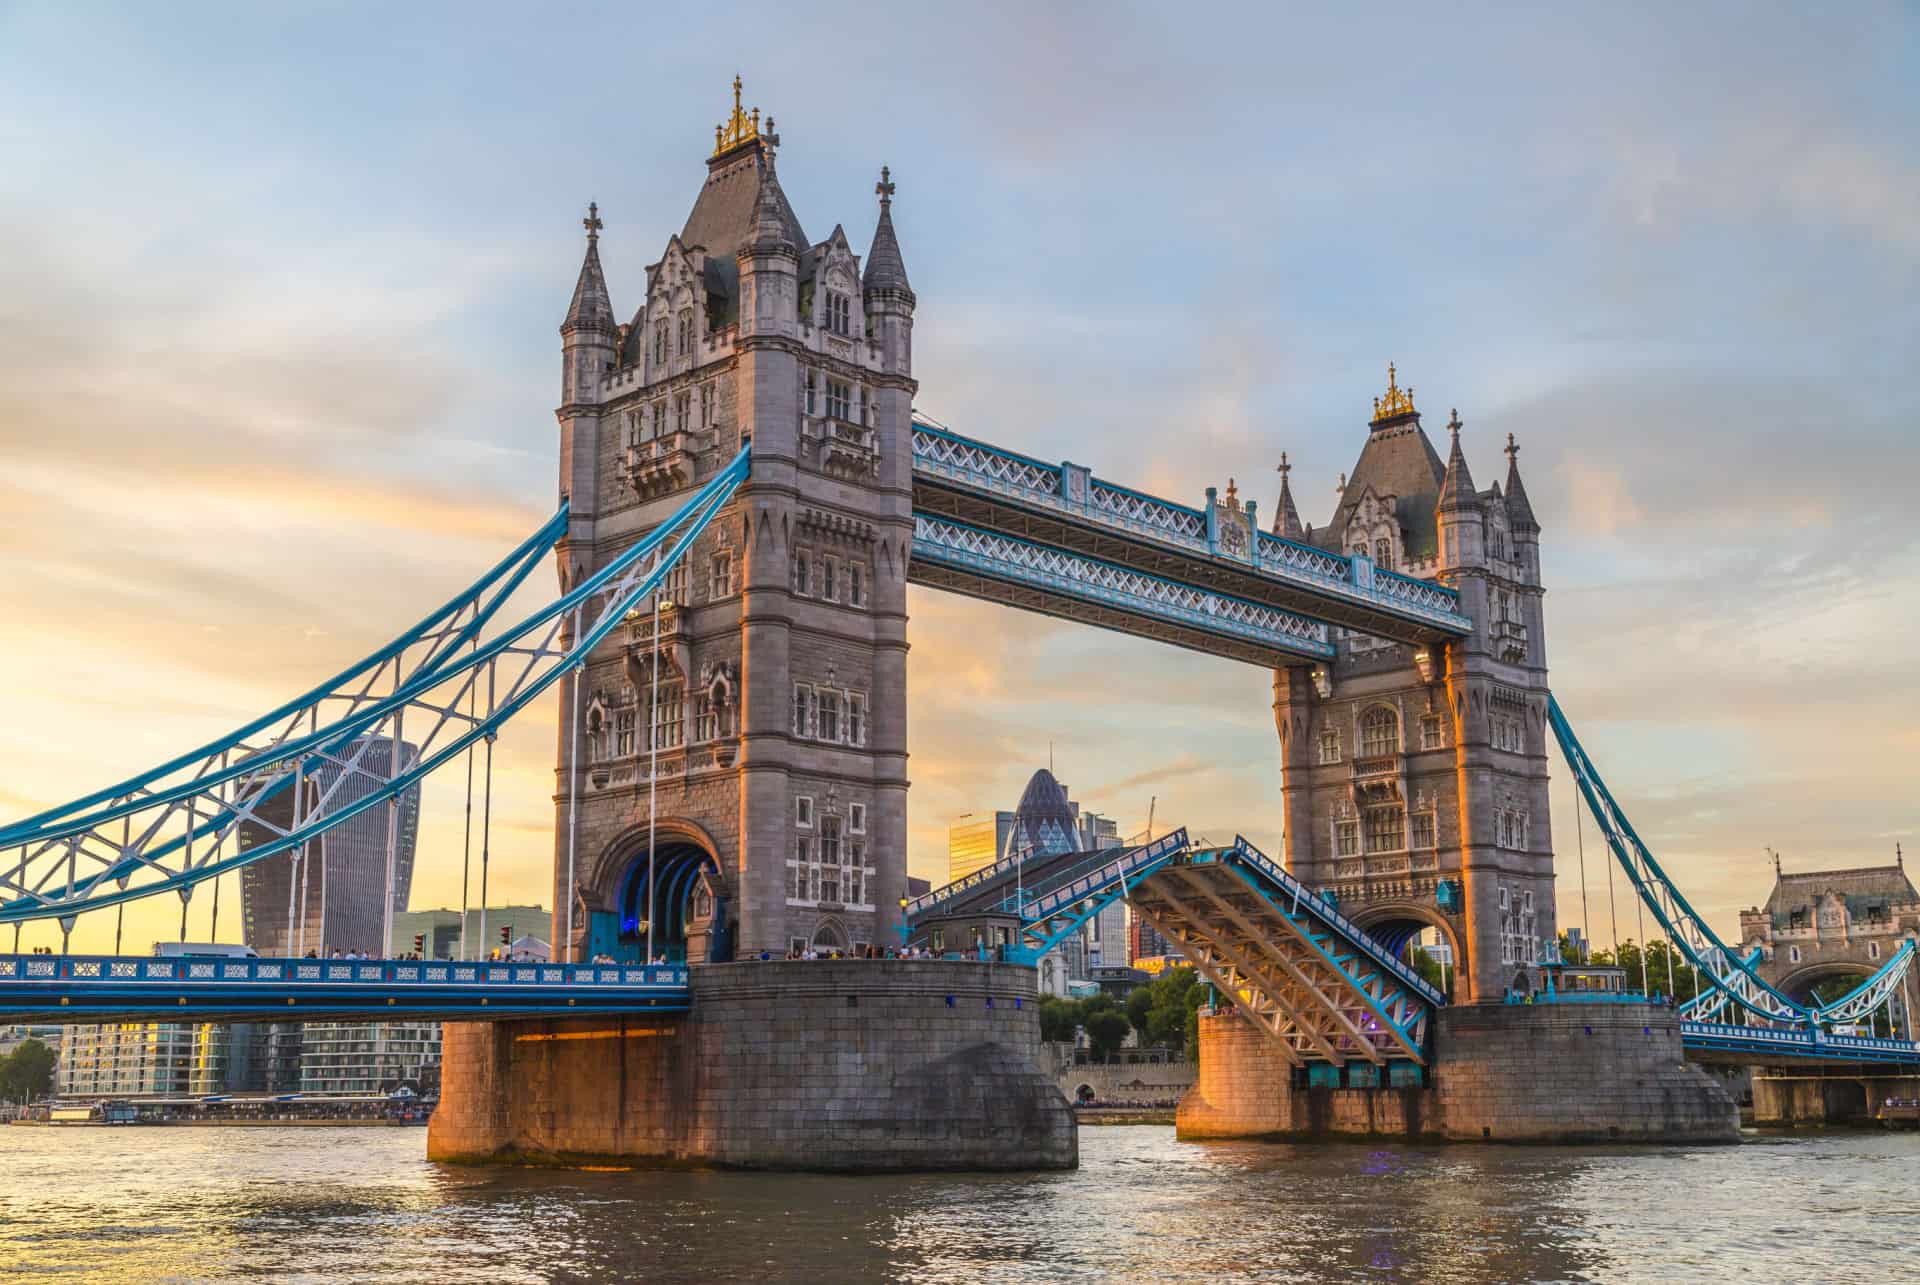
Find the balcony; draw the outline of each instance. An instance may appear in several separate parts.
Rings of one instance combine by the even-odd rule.
[[[877,474],[879,455],[877,435],[871,428],[835,417],[814,417],[805,421],[804,436],[815,448],[817,466],[824,472],[852,478],[866,478]]]
[[[1518,663],[1525,660],[1528,650],[1528,631],[1526,625],[1518,621],[1503,620],[1493,622],[1490,633],[1490,640],[1494,653],[1508,663]]]
[[[1402,756],[1396,752],[1389,754],[1364,755],[1352,759],[1350,785],[1351,797],[1357,806],[1397,801],[1401,798]]]
[[[643,499],[671,492],[689,484],[695,475],[695,434],[685,431],[672,431],[647,441],[627,445],[622,472],[625,479]]]

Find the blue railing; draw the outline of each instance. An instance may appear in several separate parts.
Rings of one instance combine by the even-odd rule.
[[[184,957],[49,956],[0,956],[0,980],[66,986],[92,984],[150,986],[157,992],[170,992],[181,985],[212,983],[279,988],[287,986],[356,984],[403,992],[409,986],[438,989],[448,987],[555,986],[586,989],[631,988],[678,989],[689,984],[686,965],[633,965],[307,959],[236,959]]]
[[[1746,1026],[1690,1021],[1681,1022],[1683,1043],[1690,1047],[1726,1051],[1767,1053],[1852,1061],[1920,1063],[1920,1044],[1902,1040],[1874,1037],[1830,1035],[1813,1028]]]

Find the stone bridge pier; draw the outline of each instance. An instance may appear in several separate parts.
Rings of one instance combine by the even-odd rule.
[[[442,1099],[429,1127],[428,1155],[439,1161],[529,1165],[658,1164],[855,1172],[1074,1168],[1078,1135],[1070,1106],[1035,1060],[1040,1046],[1036,975],[1031,967],[948,961],[755,961],[692,968],[692,1011],[677,1015],[449,1024],[445,1027]]]

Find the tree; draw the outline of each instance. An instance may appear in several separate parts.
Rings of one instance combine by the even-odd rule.
[[[1078,1003],[1052,996],[1042,997],[1040,1005],[1040,1023],[1042,1040],[1052,1042],[1072,1042],[1075,1037],[1075,1030],[1079,1023],[1079,1008]]]
[[[46,1096],[51,1093],[56,1055],[45,1043],[36,1039],[27,1039],[5,1058],[0,1058],[0,1099],[27,1101]]]
[[[1084,1023],[1093,1054],[1100,1060],[1105,1060],[1121,1047],[1131,1029],[1126,1015],[1115,1006],[1100,1008],[1092,1013]]]

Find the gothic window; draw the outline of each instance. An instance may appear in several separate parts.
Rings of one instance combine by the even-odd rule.
[[[1440,716],[1428,714],[1421,719],[1421,749],[1426,750],[1434,750],[1442,748],[1442,728]]]
[[[828,314],[827,319],[827,328],[833,332],[844,336],[850,334],[850,300],[846,294],[836,291],[827,291]]]
[[[827,415],[831,418],[845,420],[850,419],[850,405],[851,397],[849,385],[844,382],[830,379],[826,383]]]
[[[637,706],[631,703],[615,711],[613,722],[613,738],[614,756],[619,757],[630,757],[635,753],[636,743],[636,724]]]
[[[820,740],[837,743],[840,738],[840,715],[841,703],[839,693],[823,688],[816,692],[816,734]]]
[[[700,693],[696,699],[695,738],[696,742],[704,742],[716,739],[719,734],[719,724],[717,706],[714,696],[711,691]]]
[[[811,796],[795,796],[795,823],[797,828],[806,829],[813,827],[814,815],[813,800]]]
[[[1322,764],[1330,764],[1339,763],[1341,756],[1338,730],[1329,728],[1320,732],[1319,743],[1319,759]]]
[[[839,564],[836,559],[828,558],[822,560],[822,589],[821,596],[828,601],[838,601],[838,576]]]
[[[701,411],[700,420],[702,428],[710,428],[714,424],[717,396],[714,384],[710,382],[701,386],[700,393],[700,401]]]
[[[867,905],[866,893],[864,842],[850,841],[847,846],[848,860],[846,879],[846,899],[849,904]]]
[[[1368,808],[1364,815],[1364,835],[1366,851],[1370,853],[1392,852],[1402,850],[1404,846],[1404,813],[1399,805]]]
[[[1796,963],[1800,962],[1801,956],[1800,948],[1797,946],[1790,946],[1789,955],[1790,963]]]
[[[651,418],[651,437],[658,437],[664,435],[667,430],[667,406],[664,400],[653,402]]]
[[[1502,808],[1496,812],[1497,830],[1496,845],[1504,849],[1510,846],[1509,814]]]
[[[815,371],[810,369],[805,372],[804,383],[804,406],[806,415],[813,416],[817,414],[817,376]]]
[[[674,428],[676,432],[683,433],[690,428],[690,407],[691,399],[689,393],[681,393],[675,398],[674,407]]]
[[[1374,706],[1363,715],[1361,731],[1363,756],[1372,757],[1397,753],[1400,747],[1398,715],[1394,710],[1385,706]]]
[[[810,874],[814,868],[812,862],[812,840],[804,835],[796,838],[793,863],[794,869],[793,890],[792,895],[795,900],[808,900]]]
[[[694,325],[692,309],[685,309],[679,313],[677,354],[684,356],[692,351],[694,343]]]
[[[1394,570],[1394,563],[1392,546],[1389,540],[1383,538],[1375,541],[1374,546],[1374,559],[1380,568],[1389,571]]]
[[[848,693],[846,715],[846,743],[853,746],[864,746],[867,720],[866,695],[857,693]]]
[[[667,572],[663,578],[658,592],[664,606],[687,602],[689,598],[690,578],[689,557],[681,557]],[[671,557],[674,546],[668,545],[662,549],[662,557]]]
[[[1868,942],[1868,951],[1870,959],[1879,959],[1879,942]]]
[[[663,365],[667,361],[668,351],[668,327],[666,322],[663,318],[655,326],[654,361],[657,365]]]
[[[1411,848],[1424,850],[1436,848],[1437,844],[1437,830],[1435,813],[1431,811],[1413,813],[1411,820]]]
[[[1335,850],[1337,856],[1348,857],[1359,855],[1359,826],[1356,820],[1342,820],[1335,823]]]
[[[792,734],[797,737],[804,737],[810,734],[813,723],[811,715],[813,707],[812,690],[805,684],[796,684],[794,688],[792,719]]]
[[[842,843],[840,818],[825,814],[820,820],[818,851],[820,878],[820,900],[841,902],[842,878]]]
[[[715,601],[731,596],[734,591],[731,551],[721,551],[711,555],[709,569],[709,599]]]
[[[807,596],[811,591],[809,558],[805,551],[796,551],[792,561],[791,588],[794,593]]]
[[[862,803],[850,803],[849,808],[849,822],[848,829],[851,834],[864,834],[866,826],[866,806]]]
[[[860,564],[850,562],[846,567],[847,581],[847,600],[849,605],[857,607],[864,606],[864,580],[863,569]]]
[[[677,679],[671,682],[663,681],[659,684],[657,701],[655,705],[655,720],[651,725],[655,730],[655,743],[660,750],[678,748],[684,742],[684,687]]]

